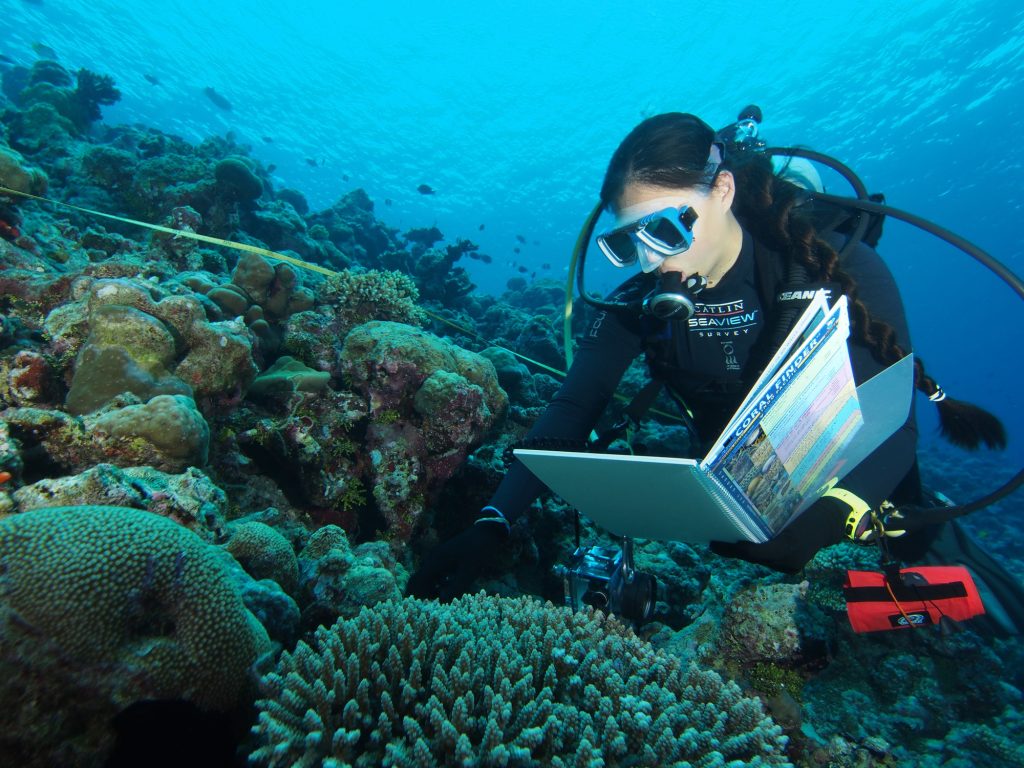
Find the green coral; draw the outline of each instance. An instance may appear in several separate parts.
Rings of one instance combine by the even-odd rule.
[[[377,412],[373,415],[373,421],[379,424],[386,425],[393,424],[400,420],[401,416],[398,410],[393,408],[391,409],[384,409]]]
[[[754,689],[770,696],[778,695],[782,690],[789,694],[796,701],[801,702],[804,679],[797,671],[771,663],[758,662],[748,673],[748,680]]]
[[[350,477],[345,484],[344,490],[337,501],[345,512],[352,512],[364,506],[367,500],[365,489],[363,485],[359,479],[355,477]]]
[[[784,753],[787,740],[756,699],[745,697],[736,684],[655,650],[620,622],[594,611],[577,613],[526,598],[495,598],[479,594],[444,604],[407,599],[382,603],[316,632],[312,640],[283,655],[276,671],[262,678],[259,721],[253,730],[260,744],[249,758],[254,765],[338,766],[575,765],[637,766],[696,765],[789,765]]]
[[[231,709],[246,700],[248,668],[270,647],[266,631],[246,609],[228,577],[222,553],[185,528],[161,516],[138,510],[105,506],[69,506],[27,512],[0,519],[0,681],[0,763],[26,765],[87,764],[67,757],[67,750],[83,751],[91,759],[110,744],[109,720],[131,703],[145,699],[187,699],[206,709]],[[59,748],[64,759],[54,759]]]

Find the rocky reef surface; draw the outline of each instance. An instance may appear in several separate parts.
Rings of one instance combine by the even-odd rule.
[[[844,615],[841,586],[847,568],[876,568],[875,551],[841,545],[822,552],[800,578],[786,577],[685,544],[638,542],[637,565],[661,581],[657,620],[634,631],[591,611],[574,616],[525,596],[561,603],[562,584],[552,571],[573,549],[573,519],[555,499],[542,500],[513,532],[507,561],[480,595],[444,607],[401,598],[409,575],[426,549],[470,523],[503,475],[506,449],[522,436],[559,384],[510,352],[559,367],[562,285],[518,278],[501,297],[479,295],[459,261],[480,256],[471,241],[448,243],[434,227],[399,232],[378,220],[366,192],[350,190],[328,209],[314,212],[298,189],[275,189],[267,169],[229,135],[193,144],[149,127],[104,125],[100,108],[119,98],[112,78],[45,60],[4,70],[0,100],[0,185],[21,194],[0,193],[0,669],[0,762],[30,766],[119,764],[145,701],[173,702],[199,718],[219,713],[227,747],[194,764],[228,764],[251,752],[255,764],[536,764],[660,765],[665,760],[742,760],[744,765],[1024,765],[1020,641],[972,630],[854,635]],[[976,531],[1019,578],[1024,572],[1015,515],[1008,506],[972,520]],[[999,467],[941,454],[924,459],[925,472],[954,497],[975,494],[970,478]],[[654,451],[669,450],[680,428],[654,422],[641,437]],[[156,734],[173,731],[182,713],[163,709],[146,721]],[[159,224],[154,232],[89,210]],[[191,239],[190,234],[233,241],[245,251]],[[584,521],[584,535],[596,543],[612,541]],[[37,202],[22,195],[43,195],[72,207]],[[315,265],[313,272],[265,252]]]

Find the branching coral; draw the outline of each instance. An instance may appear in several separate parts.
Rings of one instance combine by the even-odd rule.
[[[578,765],[639,766],[742,764],[748,766],[785,765],[786,736],[764,713],[758,700],[743,696],[736,684],[656,651],[620,623],[597,612],[576,613],[528,599],[491,598],[482,594],[463,598],[448,605],[409,599],[380,604],[328,629],[320,627],[312,641],[283,656],[276,672],[263,677],[259,719],[254,731],[261,744],[249,758],[257,765],[331,766]]]
[[[330,277],[320,291],[320,302],[330,305],[346,329],[371,320],[387,320],[420,326],[425,322],[425,315],[416,303],[419,297],[417,287],[411,278],[399,272],[370,270],[364,271],[347,270]]]

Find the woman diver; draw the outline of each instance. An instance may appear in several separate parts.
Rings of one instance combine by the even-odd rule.
[[[838,253],[843,237],[818,232],[807,209],[805,190],[777,174],[769,157],[719,135],[701,119],[690,114],[670,113],[647,118],[628,134],[611,158],[600,194],[601,205],[615,216],[615,224],[596,238],[601,251],[618,267],[638,263],[643,270],[618,288],[584,333],[564,384],[526,438],[583,442],[599,420],[629,364],[644,352],[652,378],[662,382],[689,408],[701,451],[714,440],[783,339],[803,306],[792,304],[819,287],[848,296],[852,326],[848,345],[856,385],[862,383],[912,351],[900,294],[886,265],[872,248],[859,241]],[[766,543],[714,542],[711,548],[718,554],[746,559],[787,573],[797,572],[822,548],[843,540],[849,518],[868,525],[868,512],[887,500],[895,504],[920,502],[921,489],[916,460],[917,431],[913,408],[905,424],[831,490]],[[449,599],[467,591],[486,564],[494,562],[513,524],[545,488],[517,459],[474,525],[427,553],[407,589],[415,596]],[[980,408],[947,398],[916,359],[915,386],[939,406],[944,433],[960,445],[1004,446],[1005,435],[1000,421]],[[914,560],[925,553],[936,531],[925,530],[893,540],[898,556]],[[865,532],[856,524],[847,534],[856,539]]]

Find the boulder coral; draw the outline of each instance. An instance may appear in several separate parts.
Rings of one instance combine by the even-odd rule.
[[[312,368],[328,372],[337,377],[341,376],[337,351],[337,346],[353,327],[374,320],[389,321],[422,327],[426,321],[426,314],[417,304],[419,293],[412,279],[398,271],[352,270],[343,271],[329,277],[319,285],[317,290],[318,310],[292,314],[283,325],[282,348]]]
[[[257,371],[252,355],[252,337],[240,322],[209,322],[201,304],[192,296],[168,296],[156,301],[148,289],[134,280],[81,278],[73,287],[77,300],[51,311],[44,324],[54,358],[62,361],[75,354],[70,390],[65,404],[72,413],[81,414],[97,410],[117,394],[129,392],[146,401],[156,395],[179,394],[195,395],[196,399],[238,396],[253,380]]]
[[[47,192],[48,180],[46,174],[42,171],[29,165],[20,154],[12,149],[0,146],[0,185],[14,191],[35,195],[43,195]]]
[[[283,535],[270,526],[257,521],[240,521],[227,526],[227,540],[224,547],[253,579],[269,579],[274,581],[288,594],[294,593],[298,579],[298,564],[295,553],[291,545]]]
[[[247,702],[249,667],[270,647],[266,631],[245,608],[239,594],[230,586],[220,552],[188,530],[160,516],[133,509],[82,506],[39,510],[0,519],[0,561],[3,567],[0,595],[0,721],[5,738],[0,743],[0,763],[26,765],[99,765],[111,745],[110,718],[132,703],[146,699],[185,699],[209,710],[228,710]]]
[[[318,629],[310,643],[302,642],[262,679],[259,720],[253,729],[259,744],[249,758],[254,765],[454,766],[458,765],[645,766],[690,765],[790,765],[785,755],[786,738],[755,699],[744,696],[736,684],[655,650],[621,623],[593,610],[577,613],[526,598],[495,598],[480,594],[445,604],[404,599],[362,610],[355,618]]]
[[[209,427],[189,397],[160,395],[143,404],[123,398],[112,403],[104,411],[79,417],[61,412],[32,408],[10,408],[0,412],[0,417],[8,423],[12,435],[22,443],[24,449],[34,453],[34,472],[61,470],[69,472],[81,471],[97,463],[110,463],[121,467],[148,466],[167,472],[180,472],[191,466],[203,466],[206,462],[209,440]]]
[[[314,294],[302,285],[298,275],[293,267],[286,263],[274,263],[256,253],[242,253],[234,269],[230,281],[218,286],[201,280],[188,280],[190,287],[201,292],[217,306],[226,318],[242,317],[246,324],[258,335],[265,336],[272,326],[284,320],[292,314],[309,310],[314,306]]]
[[[719,641],[719,652],[727,659],[746,665],[758,662],[770,662],[785,665],[796,665],[802,660],[819,655],[825,643],[825,631],[813,628],[828,626],[827,622],[813,620],[819,618],[817,609],[806,601],[808,582],[796,584],[755,584],[743,590],[733,598],[723,617]]]

